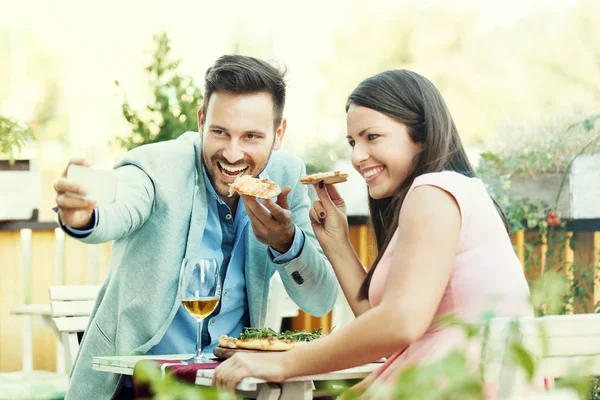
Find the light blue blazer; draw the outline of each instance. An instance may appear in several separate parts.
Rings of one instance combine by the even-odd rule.
[[[179,308],[180,295],[178,285],[182,259],[194,255],[203,236],[207,215],[205,182],[202,172],[201,141],[198,132],[188,132],[175,140],[142,146],[131,151],[115,167],[118,174],[116,202],[99,206],[99,222],[97,228],[81,242],[92,244],[113,241],[108,276],[100,291],[72,371],[67,399],[108,399],[116,394],[122,383],[117,374],[92,371],[92,360],[94,356],[135,355],[144,354],[161,340]],[[300,255],[289,263],[274,264],[266,246],[259,242],[248,228],[245,273],[251,326],[260,326],[264,323],[270,278],[277,270],[290,297],[307,313],[318,316],[326,314],[333,306],[337,295],[338,285],[332,269],[314,236],[308,215],[310,205],[306,187],[298,182],[305,173],[304,163],[292,154],[278,150],[272,154],[266,170],[268,177],[281,186],[289,185],[292,189],[288,199],[297,229],[302,229],[305,235],[305,242]]]

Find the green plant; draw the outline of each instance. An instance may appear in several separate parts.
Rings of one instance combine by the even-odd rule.
[[[216,390],[211,387],[200,386],[185,382],[177,379],[171,372],[167,371],[164,376],[159,365],[151,361],[137,363],[134,370],[134,379],[141,389],[147,392],[149,396],[154,399],[167,400],[186,400],[190,399],[207,400],[231,400],[236,398],[231,393]],[[135,398],[147,398],[145,397],[138,394]]]
[[[590,153],[600,153],[600,142],[594,141],[590,145],[590,139],[600,137],[600,125],[596,126],[596,121],[600,118],[600,114],[584,115],[579,115],[556,118],[537,125],[527,124],[506,124],[499,129],[494,147],[494,153],[498,162],[494,167],[499,175],[512,175],[531,176],[541,173],[562,173],[567,172],[571,162],[579,155],[586,151]]]
[[[10,164],[14,164],[15,157],[21,150],[28,141],[36,139],[33,131],[30,127],[9,118],[0,115],[0,153],[5,154],[8,156]]]
[[[142,110],[135,110],[125,98],[122,108],[123,115],[132,127],[132,132],[128,137],[115,139],[119,145],[129,150],[141,145],[151,143],[174,139],[187,131],[197,131],[197,111],[202,103],[203,97],[200,89],[196,86],[191,78],[182,75],[177,71],[181,60],[172,60],[170,41],[166,33],[162,32],[154,36],[155,48],[152,57],[152,62],[145,68],[148,75],[148,83],[154,99]],[[120,83],[116,81],[117,87]]]

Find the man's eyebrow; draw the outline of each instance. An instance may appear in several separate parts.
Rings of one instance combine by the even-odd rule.
[[[225,132],[229,131],[224,127],[218,125],[212,124],[209,126],[209,130],[221,130]]]

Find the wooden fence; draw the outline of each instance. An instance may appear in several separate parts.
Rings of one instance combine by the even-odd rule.
[[[20,304],[48,303],[48,287],[57,284],[75,285],[101,283],[106,277],[111,244],[88,246],[66,236],[52,223],[0,224],[0,346],[0,373],[22,369],[22,352],[23,338],[22,317],[11,315],[10,309]],[[534,279],[542,273],[544,264],[564,274],[572,281],[582,283],[577,286],[581,292],[580,300],[574,301],[570,311],[577,312],[596,310],[600,299],[600,229],[588,232],[568,232],[563,238],[549,240],[531,232],[517,232],[511,238],[518,254],[526,269],[528,279]],[[54,332],[47,328],[39,328],[34,322],[33,327],[33,369],[54,371],[56,353]],[[350,233],[352,245],[364,265],[370,265],[375,255],[374,239],[363,220],[351,221]],[[301,312],[292,322],[292,328],[310,330],[320,326],[325,332],[331,328],[331,314],[318,318]]]

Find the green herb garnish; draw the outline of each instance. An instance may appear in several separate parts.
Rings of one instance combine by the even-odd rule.
[[[263,328],[259,327],[253,328],[246,327],[243,332],[239,337],[239,339],[260,339],[272,337],[277,339],[308,342],[320,338],[326,334],[321,333],[321,328],[314,329],[311,333],[302,330],[298,331],[287,331],[279,333],[270,328]]]

